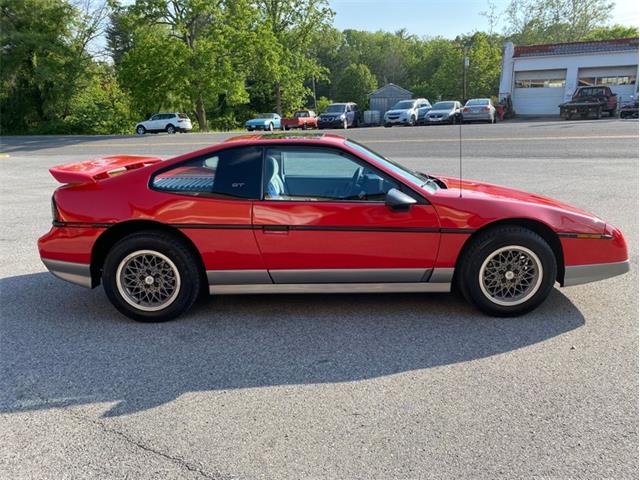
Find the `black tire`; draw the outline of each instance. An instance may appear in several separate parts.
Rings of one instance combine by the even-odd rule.
[[[170,124],[168,125],[167,125],[165,129],[168,134],[174,134],[176,133],[176,129],[174,125]]]
[[[346,130],[347,128],[348,130],[348,120],[345,118],[342,125],[342,129]]]
[[[417,121],[415,116],[412,115],[411,117],[408,125],[412,127],[415,126]]]
[[[109,252],[103,265],[102,282],[106,295],[118,311],[132,319],[143,322],[160,322],[172,320],[190,309],[203,290],[203,277],[199,267],[201,261],[183,241],[163,232],[151,231],[132,234],[118,241]],[[133,307],[133,298],[120,291],[118,278],[118,270],[128,256],[140,251],[149,251],[160,254],[169,259],[179,274],[177,287],[174,292],[174,296],[163,309],[161,304],[152,308],[160,308],[154,311],[143,310],[144,307]],[[153,277],[150,273],[146,275]]]
[[[284,130],[287,131],[291,128],[287,126],[284,126]]]
[[[504,226],[489,230],[472,239],[469,245],[465,250],[456,271],[456,283],[458,288],[467,300],[483,312],[490,315],[500,317],[506,317],[522,315],[536,308],[546,299],[554,285],[557,273],[556,258],[549,244],[540,236],[534,232],[525,228],[516,226]],[[531,263],[537,271],[538,269],[534,256],[538,260],[540,268],[538,274],[532,282],[531,290],[519,299],[514,299],[511,305],[498,304],[503,301],[490,295],[486,287],[481,284],[480,275],[485,263],[491,264],[490,260],[498,250],[507,247],[514,247],[532,252]],[[518,270],[504,272],[506,277],[509,273],[514,274]]]
[[[136,133],[139,135],[144,135],[146,132],[146,130],[144,126],[142,125],[140,125],[136,127]]]
[[[274,129],[273,123],[270,123],[266,129],[264,130],[269,130],[267,131],[272,132]]]
[[[595,115],[596,119],[601,119],[602,117],[602,109],[600,108],[598,108]]]

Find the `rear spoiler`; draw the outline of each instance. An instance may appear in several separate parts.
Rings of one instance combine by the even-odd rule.
[[[128,155],[118,155],[105,157],[74,163],[52,167],[49,171],[55,179],[61,183],[69,184],[74,183],[94,183],[98,181],[123,172],[148,166],[162,161],[160,158]]]

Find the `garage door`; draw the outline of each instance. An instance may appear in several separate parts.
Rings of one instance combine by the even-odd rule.
[[[559,110],[558,105],[563,103],[565,90],[566,76],[566,70],[551,70],[519,71],[515,72],[515,76],[513,94],[513,103],[516,114],[521,115],[546,115],[559,114]]]
[[[637,86],[637,66],[622,66],[618,67],[588,68],[579,70],[578,78],[578,82],[580,86],[601,85],[609,86],[614,93],[616,93],[621,101],[625,102],[629,100],[631,96],[635,94]]]

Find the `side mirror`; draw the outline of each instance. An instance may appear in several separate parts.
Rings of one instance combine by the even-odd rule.
[[[397,211],[408,211],[413,204],[417,203],[415,199],[395,188],[391,188],[387,193],[385,199],[385,205],[392,210]]]

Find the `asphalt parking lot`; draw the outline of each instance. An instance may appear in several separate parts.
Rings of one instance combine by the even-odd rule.
[[[213,297],[176,322],[140,325],[116,313],[100,288],[90,291],[58,280],[46,272],[37,255],[36,239],[50,228],[50,194],[57,185],[46,169],[52,165],[117,153],[150,154],[168,158],[227,138],[224,134],[149,135],[141,137],[4,137],[0,149],[0,249],[0,478],[129,478],[133,479],[322,478],[377,479],[441,478],[636,479],[638,471],[638,121],[607,120],[514,122],[463,126],[464,176],[541,193],[589,210],[622,229],[629,243],[632,268],[628,275],[589,285],[555,290],[543,306],[527,316],[513,319],[486,318],[451,294]],[[345,134],[390,157],[430,173],[458,174],[458,126],[351,129]]]

